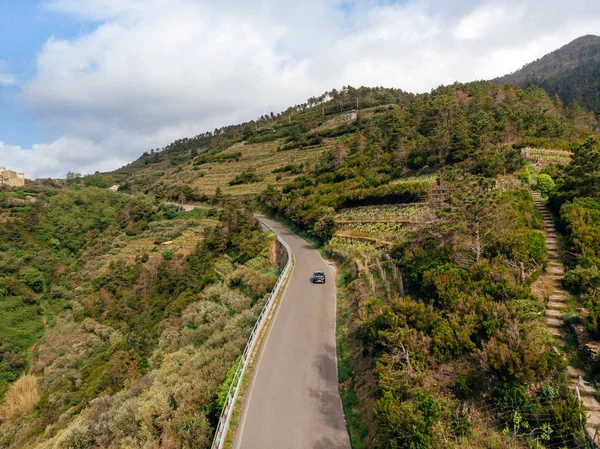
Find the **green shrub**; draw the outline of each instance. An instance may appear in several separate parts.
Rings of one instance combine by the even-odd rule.
[[[210,424],[205,416],[195,413],[191,413],[183,417],[177,419],[173,425],[177,439],[182,449],[193,449],[199,447],[209,447],[212,435],[212,429]]]
[[[240,355],[231,366],[227,374],[225,379],[217,391],[217,397],[214,404],[214,410],[215,416],[220,416],[222,410],[224,406],[230,388],[233,383],[235,374],[240,364],[241,357]]]
[[[20,272],[20,279],[30,288],[36,293],[40,293],[44,291],[46,287],[46,280],[44,274],[37,269],[32,267],[27,267]]]
[[[538,265],[546,265],[548,260],[548,252],[546,246],[544,234],[538,231],[532,230],[528,230],[522,232],[510,234],[500,239],[490,246],[490,252],[496,255],[500,255],[509,260],[524,264],[528,267]]]
[[[242,173],[238,175],[229,182],[230,186],[253,183],[261,182],[263,180],[262,176],[257,174],[254,168],[246,168]]]
[[[583,293],[589,290],[594,290],[600,288],[600,270],[595,266],[588,268],[584,268],[578,265],[575,269],[569,270],[566,272],[562,282],[564,287],[573,294],[578,294]]]
[[[577,263],[585,267],[596,266],[600,265],[600,201],[592,198],[576,198],[571,202],[567,202],[561,207],[560,212],[561,217],[565,224],[569,239],[569,244],[577,255]]]
[[[110,188],[115,182],[113,176],[109,175],[103,175],[98,174],[94,175],[87,176],[83,178],[84,184],[89,187]]]
[[[442,407],[436,399],[424,393],[418,392],[413,401],[402,401],[389,392],[385,392],[382,398],[377,401],[375,408],[375,418],[378,424],[379,431],[377,438],[383,448],[390,449],[426,449],[437,446],[442,441],[437,441],[435,431],[436,425],[442,414]]]
[[[482,381],[483,380],[480,373],[474,372],[466,372],[459,375],[455,381],[451,384],[450,389],[458,399],[465,400],[476,400],[479,396],[484,388]]]
[[[520,181],[527,185],[529,185],[531,181],[531,174],[529,169],[526,165],[518,174],[517,176]]]
[[[174,257],[174,250],[172,249],[168,249],[162,253],[163,259],[166,261],[171,261]]]
[[[321,218],[315,223],[314,228],[315,233],[318,237],[322,241],[326,242],[332,238],[336,231],[336,224],[335,219],[331,216],[326,216]]]
[[[535,188],[544,196],[547,197],[551,196],[554,192],[555,188],[555,184],[552,178],[547,174],[542,173],[538,175],[536,184]]]

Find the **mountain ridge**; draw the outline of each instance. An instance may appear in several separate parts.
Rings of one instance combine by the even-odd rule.
[[[551,95],[558,95],[563,103],[567,104],[576,100],[581,106],[600,114],[600,36],[590,35],[582,36],[532,62],[525,65],[520,69],[512,73],[495,78],[491,81],[500,84],[510,83],[520,87],[525,87],[531,83],[543,88]]]

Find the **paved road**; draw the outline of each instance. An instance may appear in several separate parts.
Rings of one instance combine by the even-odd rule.
[[[335,338],[335,283],[326,263],[312,246],[276,222],[261,217],[273,230],[287,242],[295,256],[295,267],[276,316],[257,362],[235,438],[234,449],[351,449],[338,390],[338,383]],[[314,285],[309,281],[313,271],[326,271],[329,281],[323,285]]]

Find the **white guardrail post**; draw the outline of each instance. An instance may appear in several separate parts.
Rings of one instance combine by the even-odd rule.
[[[238,396],[244,376],[250,360],[254,354],[257,342],[281,288],[287,277],[292,265],[292,253],[287,243],[277,235],[278,241],[283,245],[288,255],[287,262],[276,283],[265,305],[262,310],[252,331],[233,378],[215,433],[211,449],[222,449],[224,445],[229,428],[232,415]],[[266,223],[265,226],[274,232]]]

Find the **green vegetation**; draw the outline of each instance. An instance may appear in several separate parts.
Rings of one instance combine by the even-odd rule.
[[[541,423],[549,429],[548,444],[585,443],[577,420],[578,406],[560,375],[564,367],[552,351],[551,337],[544,329],[538,314],[544,307],[530,290],[530,281],[520,278],[517,266],[523,261],[529,278],[548,261],[543,236],[537,229],[540,217],[532,212],[532,198],[525,189],[498,191],[489,180],[453,170],[443,170],[431,207],[435,218],[424,223],[418,230],[408,231],[403,242],[391,248],[394,270],[384,258],[385,250],[367,252],[362,250],[340,254],[359,276],[345,273],[349,279],[341,328],[346,329],[341,341],[345,385],[349,385],[343,394],[353,437],[353,447],[409,448],[414,447],[505,447],[510,444],[502,431],[494,432],[488,425],[490,409],[504,422],[498,428],[516,436],[541,436]],[[513,419],[515,415],[526,417],[516,425]],[[559,403],[562,411],[550,418]],[[551,389],[553,396],[552,403],[545,397]],[[520,338],[513,340],[516,331]]]
[[[550,148],[562,148],[565,142],[584,141],[590,130],[570,122],[541,90],[533,87],[523,91],[487,83],[473,83],[439,88],[430,94],[407,101],[407,105],[395,106],[363,121],[359,116],[353,124],[354,131],[337,137],[313,171],[300,175],[281,189],[266,189],[260,201],[274,212],[286,217],[305,229],[313,229],[318,222],[341,208],[378,204],[412,203],[424,200],[436,178],[433,172],[446,165],[457,165],[473,174],[490,178],[515,172],[525,164],[520,155],[521,142],[535,143]]]
[[[0,443],[2,447],[88,447],[93,444],[109,447],[156,445],[167,438],[179,447],[209,447],[213,425],[222,405],[221,392],[229,381],[226,376],[242,351],[266,296],[276,281],[277,271],[267,261],[272,237],[258,229],[251,214],[242,208],[228,206],[222,211],[199,210],[173,213],[172,206],[163,206],[144,196],[131,198],[94,188],[80,187],[45,191],[32,208],[0,227],[1,239],[0,317],[5,324],[0,331],[0,395],[26,371],[41,377],[38,391],[27,396],[15,387],[8,392],[5,407],[1,409]]]
[[[362,87],[357,89],[349,86],[339,91],[335,89],[320,96],[309,99],[306,103],[293,106],[280,113],[264,115],[257,120],[233,126],[228,126],[190,138],[181,139],[161,149],[152,149],[137,160],[112,174],[123,190],[127,192],[152,194],[159,199],[177,200],[182,190],[187,187],[187,200],[205,202],[213,197],[218,187],[224,195],[241,196],[256,196],[269,185],[281,187],[297,175],[296,171],[272,172],[292,164],[299,166],[304,165],[308,171],[336,138],[356,131],[354,126],[341,118],[343,112],[355,107],[357,98],[362,108],[368,108],[360,114],[365,118],[373,115],[378,106],[404,103],[413,96],[398,89],[370,88]],[[251,184],[229,185],[230,181],[249,168],[254,168],[263,181]],[[326,124],[333,119],[338,125],[331,128]],[[171,162],[174,155],[178,161],[175,165]],[[388,111],[387,107],[376,113]],[[318,130],[318,135],[311,135]]]
[[[306,169],[306,165],[304,164],[289,164],[285,166],[277,168],[273,170],[272,169],[272,173],[284,173],[289,172],[293,174],[298,174],[303,173]]]
[[[537,177],[536,189],[545,197],[548,197],[553,193],[555,188],[555,184],[552,178],[548,174],[542,173]]]
[[[97,173],[92,175],[87,175],[82,177],[81,175],[77,173],[69,172],[67,175],[66,180],[69,185],[83,185],[87,187],[109,188],[114,184],[114,180],[113,176],[106,174],[101,174]]]
[[[248,184],[260,182],[264,179],[262,177],[256,174],[255,169],[251,168],[247,168],[241,174],[237,176],[229,182],[229,185],[232,186],[243,184]]]
[[[583,116],[590,115],[580,107],[584,107],[589,111],[600,113],[600,102],[598,95],[600,88],[600,37],[592,35],[580,37],[561,48],[525,66],[521,69],[511,74],[496,79],[495,82],[510,83],[522,87],[532,83],[544,89],[559,102],[569,105],[569,114]]]
[[[343,114],[343,99],[361,97],[351,87],[327,100],[311,100],[316,107],[302,107],[282,117],[270,117],[227,138],[207,139],[210,154],[242,154],[238,159],[218,165],[198,165],[204,176],[195,178],[183,167],[179,173],[192,177],[191,184],[207,186],[203,193],[218,199],[221,204],[233,201],[238,193],[255,196],[262,207],[325,243],[324,249],[345,264],[340,346],[342,393],[354,447],[384,448],[421,447],[503,447],[537,441],[551,447],[583,444],[578,407],[564,381],[564,364],[554,355],[552,339],[540,318],[545,305],[532,293],[531,284],[548,262],[541,221],[526,186],[532,181],[545,196],[560,192],[562,167],[577,160],[577,150],[593,132],[596,122],[584,113],[549,98],[543,90],[532,86],[524,90],[480,82],[440,87],[429,94],[412,96],[396,91],[373,107],[358,111],[355,118]],[[148,180],[153,168],[149,166],[128,180],[132,189],[159,185]],[[252,173],[263,178],[235,192],[233,183],[252,181]],[[526,164],[529,160],[545,170],[540,176]]]
[[[212,154],[208,153],[204,155],[197,157],[194,161],[194,165],[202,165],[210,163],[217,163],[231,161],[239,161],[242,155],[242,153],[238,151],[238,152],[227,153],[223,154],[223,153]]]
[[[513,439],[546,441],[548,445],[585,444],[578,420],[579,407],[564,381],[564,365],[553,353],[552,340],[539,317],[545,306],[532,292],[531,284],[548,261],[540,216],[517,175],[529,184],[530,174],[520,149],[533,146],[568,155],[586,140],[593,130],[565,116],[542,90],[531,87],[524,91],[482,83],[443,87],[403,107],[395,106],[354,125],[354,132],[341,134],[315,167],[279,189],[267,188],[259,199],[267,208],[328,242],[325,249],[349,266],[340,349],[344,401],[354,447],[384,448],[423,447],[507,447]],[[537,187],[547,195],[553,194],[552,177],[546,173],[537,177]],[[336,224],[332,239],[321,235],[324,219]],[[554,178],[561,170],[559,165],[551,167]],[[494,413],[495,426],[489,427],[490,413]]]
[[[0,331],[0,393],[13,398],[16,387],[5,393],[10,383],[26,372],[40,377],[39,402],[0,424],[0,447],[207,448],[233,372],[264,299],[276,281],[277,271],[269,262],[272,236],[256,228],[251,212],[262,208],[321,244],[324,251],[341,262],[338,350],[342,396],[354,449],[532,447],[536,442],[547,447],[577,447],[582,441],[580,408],[565,384],[565,365],[543,323],[544,302],[533,293],[532,284],[549,262],[541,222],[529,189],[532,184],[546,196],[562,219],[572,256],[565,282],[573,292],[581,295],[590,311],[586,324],[590,332],[600,336],[598,253],[600,211],[598,181],[600,158],[594,132],[597,122],[530,85],[526,90],[484,82],[439,87],[428,94],[414,95],[393,89],[343,88],[249,123],[222,128],[154,150],[112,174],[70,175],[66,186],[37,186],[29,192],[2,192],[0,239],[0,317],[14,324]],[[159,201],[211,203],[189,213]],[[130,197],[105,191],[115,181]]]
[[[590,311],[586,324],[588,331],[596,338],[600,337],[600,149],[597,139],[590,139],[574,151],[574,157],[557,180],[555,192],[549,203],[560,213],[561,220],[567,235],[570,249],[567,261],[568,270],[564,279],[565,286],[573,293],[580,295],[583,303]]]

